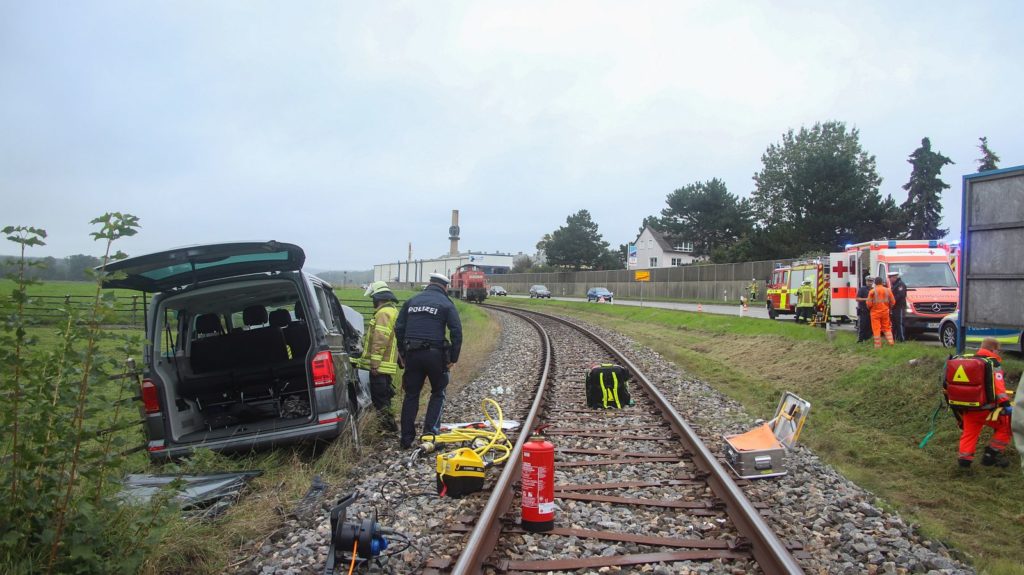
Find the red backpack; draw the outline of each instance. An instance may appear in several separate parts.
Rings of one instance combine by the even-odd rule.
[[[1002,371],[995,360],[969,354],[960,356],[953,356],[947,359],[943,383],[944,393],[947,403],[952,409],[969,411],[992,409],[995,405],[995,375]]]

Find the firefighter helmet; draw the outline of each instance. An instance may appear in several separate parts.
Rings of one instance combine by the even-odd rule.
[[[390,291],[388,286],[386,282],[382,281],[375,281],[370,284],[366,289],[363,296],[370,297],[380,292],[386,291]]]

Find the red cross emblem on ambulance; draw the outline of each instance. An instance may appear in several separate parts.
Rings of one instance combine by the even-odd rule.
[[[849,271],[849,268],[845,266],[844,261],[839,261],[836,266],[834,266],[831,270],[837,274],[837,278],[842,278],[844,273]]]

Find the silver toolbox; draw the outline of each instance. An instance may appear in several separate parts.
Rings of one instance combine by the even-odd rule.
[[[787,473],[786,460],[786,451],[793,447],[801,432],[810,408],[810,403],[790,392],[785,392],[771,421],[745,433],[723,436],[726,443],[726,462],[738,477],[748,479],[779,476]]]

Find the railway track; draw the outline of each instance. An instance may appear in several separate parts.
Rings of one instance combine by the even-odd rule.
[[[377,559],[356,563],[354,573],[473,573],[526,572],[543,560],[591,558],[602,566],[549,572],[688,574],[770,572],[754,553],[756,546],[729,515],[728,504],[703,480],[709,475],[674,437],[681,437],[663,417],[646,414],[640,406],[621,411],[601,411],[603,426],[648,426],[638,430],[619,430],[614,437],[588,437],[583,434],[551,433],[547,436],[559,449],[556,481],[561,488],[555,528],[580,530],[570,534],[530,534],[518,530],[517,470],[502,478],[503,467],[488,469],[483,490],[462,498],[438,497],[434,457],[401,450],[395,437],[371,433],[352,480],[331,487],[315,518],[286,517],[275,530],[245,543],[229,572],[239,575],[321,575],[328,555],[330,509],[343,495],[359,494],[348,511],[355,522],[375,517],[392,543]],[[955,558],[943,544],[919,532],[914,524],[881,507],[874,496],[846,479],[799,443],[787,456],[788,474],[765,481],[736,481],[807,573],[915,573],[970,574],[974,570]],[[507,419],[555,422],[564,418],[561,432],[583,428],[572,405],[583,408],[583,374],[590,363],[614,358],[608,351],[561,323],[541,319],[550,335],[543,345],[535,328],[519,317],[494,311],[501,328],[500,343],[473,381],[457,381],[445,407],[444,421],[478,421],[486,398],[498,401]],[[592,326],[605,340],[628,352],[634,371],[645,373],[721,459],[722,435],[746,431],[754,421],[740,405],[678,369],[664,357],[626,337]],[[612,566],[609,558],[657,553],[722,551],[723,547],[741,558],[692,559]],[[661,501],[702,501],[700,508],[611,503],[587,499],[593,495]],[[654,398],[633,381],[630,390],[642,407],[655,404]],[[548,407],[540,408],[534,389],[545,371]],[[677,547],[657,538],[695,541],[704,547]],[[620,435],[648,435],[661,434],[658,440],[621,439]],[[618,451],[616,455],[602,455],[582,450]],[[645,418],[632,423],[622,419],[632,414]],[[634,459],[631,463],[606,464],[612,459]],[[640,456],[667,459],[641,462]],[[489,504],[492,497],[503,502],[500,507]],[[506,464],[516,466],[518,455]]]
[[[548,424],[544,434],[556,444],[556,499],[561,508],[556,515],[556,528],[548,533],[528,534],[516,525],[521,454],[529,434],[521,433],[479,516],[463,518],[463,525],[453,527],[468,532],[458,557],[428,560],[427,571],[451,573],[579,571],[611,566],[669,572],[693,569],[699,563],[713,563],[724,572],[803,573],[789,549],[772,531],[735,482],[660,391],[648,381],[640,368],[598,335],[569,321],[537,313],[494,308],[518,316],[534,326],[543,343],[534,399],[522,421],[524,431]],[[623,410],[586,409],[581,376],[590,364],[609,361],[628,367],[634,377],[630,389],[637,405]],[[604,552],[594,556],[582,552],[581,540],[604,542]]]

